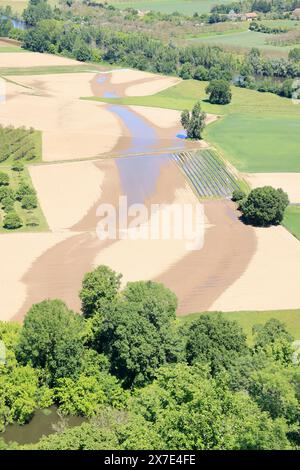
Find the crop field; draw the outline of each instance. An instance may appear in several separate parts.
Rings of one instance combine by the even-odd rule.
[[[207,103],[205,89],[208,83],[191,80],[186,80],[177,85],[152,96],[138,97],[127,97],[119,99],[106,99],[102,101],[110,102],[175,109],[180,110],[192,108],[196,100],[201,100],[202,107],[206,112],[222,116],[222,118],[207,127],[203,137],[219,149],[224,156],[240,171],[251,172],[300,172],[300,106],[293,104],[291,100],[268,93],[260,93],[256,91],[232,87],[232,102],[226,106],[214,105]]]
[[[283,222],[283,224],[294,236],[300,240],[300,205],[290,205],[286,210]]]
[[[207,35],[203,37],[193,38],[189,40],[190,43],[195,44],[210,44],[233,48],[243,49],[247,49],[256,48],[267,51],[280,52],[278,53],[284,52],[288,53],[288,51],[294,46],[278,46],[271,44],[267,42],[271,35],[260,32],[252,31],[242,31],[240,32],[234,32],[222,34],[213,34]]]
[[[193,188],[199,197],[230,197],[233,191],[240,187],[238,180],[233,174],[219,155],[213,149],[208,149],[199,151],[182,152],[171,156],[184,173],[190,182]]]
[[[207,0],[134,0],[130,1],[126,0],[111,0],[107,3],[111,3],[119,8],[134,8],[147,11],[148,10],[159,11],[163,13],[168,13],[179,12],[188,15],[192,15],[196,12],[200,14],[204,13],[208,13],[212,7],[217,4],[226,3],[230,3],[230,0],[213,0],[215,1]]]
[[[0,126],[0,232],[7,231],[36,231],[45,230],[47,226],[35,194],[28,171],[26,166],[31,163],[37,162],[41,160],[41,133],[32,129],[5,127]],[[9,228],[4,226],[7,214],[16,214],[19,221],[16,225]],[[25,190],[24,194],[20,194],[21,188]],[[24,201],[23,196],[26,196]],[[29,202],[27,197],[29,195]]]
[[[224,154],[238,170],[246,172],[300,172],[300,118],[275,116],[254,116],[248,115],[234,114],[218,121],[207,128],[205,133],[206,139],[218,146],[224,153]]]
[[[5,127],[0,126],[0,165],[5,165],[12,164],[18,161],[24,163],[34,162],[41,160],[41,134],[33,129],[15,128],[11,126]]]
[[[229,312],[222,313],[226,319],[237,321],[243,329],[250,345],[253,341],[252,329],[254,325],[260,324],[264,324],[272,318],[274,318],[282,322],[286,325],[287,329],[296,339],[300,340],[300,310],[294,309],[296,310],[281,310],[259,311],[251,311]],[[185,317],[180,321],[189,322],[195,320],[201,315],[205,314],[214,315],[214,312],[205,312],[201,313],[195,313]]]

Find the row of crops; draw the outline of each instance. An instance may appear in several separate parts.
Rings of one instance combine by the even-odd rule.
[[[206,150],[186,151],[171,155],[173,159],[180,168],[185,174],[199,197],[231,197],[234,190],[239,188],[239,181],[233,174],[230,169],[216,151],[211,149],[204,149]]]
[[[38,157],[39,151],[37,147],[37,141],[35,138],[36,131],[33,129],[27,129],[22,127],[18,128],[15,128],[11,126],[4,127],[0,126],[0,163],[8,161],[26,161],[30,162]]]

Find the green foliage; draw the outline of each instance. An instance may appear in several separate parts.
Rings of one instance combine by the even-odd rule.
[[[18,201],[22,201],[25,196],[36,196],[36,192],[35,192],[34,188],[27,183],[23,181],[22,181],[19,186],[16,192],[16,194],[15,196]]]
[[[36,208],[38,204],[37,198],[35,194],[26,194],[28,195],[24,195],[21,201],[21,205],[24,209],[28,210]]]
[[[24,166],[22,162],[16,161],[18,162],[13,163],[12,167],[12,171],[13,170],[17,172],[21,172],[24,171]]]
[[[248,223],[259,226],[267,226],[280,224],[283,219],[285,210],[289,203],[288,195],[281,189],[276,189],[266,185],[265,187],[257,188],[251,191],[248,196],[240,205],[240,209],[242,212],[244,220]]]
[[[90,317],[96,313],[105,311],[105,309],[110,309],[112,304],[116,300],[119,290],[122,276],[118,274],[106,266],[100,266],[85,275],[82,284],[82,288],[79,295],[82,303],[82,312],[85,317]]]
[[[161,443],[161,448],[173,450],[186,449],[194,450],[231,449],[282,449],[289,448],[289,444],[285,434],[288,428],[283,420],[272,420],[266,412],[262,412],[246,393],[234,393],[229,390],[224,382],[211,379],[205,369],[198,366],[188,366],[181,363],[174,367],[167,367],[160,369],[154,382],[138,392],[133,400],[132,408],[153,425]]]
[[[271,358],[284,364],[290,364],[292,356],[292,342],[294,338],[287,331],[284,324],[276,319],[271,319],[264,325],[257,325],[253,327],[254,339],[255,337],[254,348],[257,351],[262,351]]]
[[[245,354],[247,350],[246,341],[246,337],[238,323],[234,321],[228,321],[220,314],[216,314],[212,316],[208,315],[203,315],[198,319],[191,323],[187,336],[186,352],[187,358],[189,364],[194,364],[198,362],[203,363],[209,363],[212,373],[215,374],[223,368],[228,368],[231,363],[235,360],[238,355]]]
[[[296,48],[291,49],[289,53],[289,59],[296,62],[300,62],[300,47],[296,47]]]
[[[231,102],[232,94],[230,89],[230,85],[228,81],[221,79],[215,79],[217,80],[212,80],[209,84],[206,89],[206,92],[209,96],[209,101],[211,104],[215,104],[224,105],[228,104]]]
[[[39,140],[37,137],[38,133],[32,129],[27,129],[23,127],[15,128],[11,126],[4,127],[0,125],[0,163],[5,162],[12,162],[14,165],[19,162],[36,160],[40,155]]]
[[[7,212],[4,218],[3,223],[3,227],[10,230],[12,229],[16,229],[20,228],[23,224],[21,219],[17,213],[12,210],[9,212]]]
[[[14,193],[13,189],[9,187],[3,186],[1,187],[0,188],[0,202],[1,202],[6,198],[14,199],[15,196]]]
[[[112,406],[117,409],[124,406],[126,399],[126,395],[114,377],[106,373],[98,373],[94,376],[89,376],[81,375],[75,380],[68,378],[62,378],[58,380],[55,389],[55,399],[61,412],[66,415],[80,415],[89,417],[97,415],[106,406]]]
[[[235,190],[234,190],[232,194],[232,201],[237,202],[239,202],[245,198],[246,196],[245,192],[239,189]]]
[[[8,186],[9,184],[9,178],[8,174],[1,171],[0,172],[0,186]]]
[[[53,17],[53,12],[51,6],[47,4],[47,0],[43,0],[35,3],[31,2],[30,1],[28,6],[23,12],[23,18],[26,23],[30,26],[36,26],[38,22],[45,19],[49,19]]]
[[[82,362],[83,346],[83,339],[82,335],[83,321],[81,317],[70,311],[62,301],[58,300],[48,300],[32,306],[25,318],[18,348],[18,357],[21,362],[25,364],[29,364],[36,368],[43,370],[46,376],[47,381],[52,384],[62,377],[76,377],[80,370]]]
[[[181,339],[178,331],[175,326],[175,311],[177,303],[176,297],[164,286],[151,282],[128,283],[120,301],[116,302],[114,308],[101,318],[103,319],[94,325],[93,338],[94,347],[109,358],[111,372],[123,382],[124,387],[141,386],[152,378],[155,370],[161,365],[167,362],[175,362],[182,354]]]
[[[14,210],[14,198],[10,196],[7,196],[3,198],[1,202],[2,203],[2,207],[5,212],[10,212]]]
[[[60,431],[42,439],[36,444],[18,446],[14,444],[8,448],[35,449],[106,449],[227,450],[289,449],[299,446],[300,392],[300,367],[292,363],[292,338],[283,324],[274,319],[254,328],[254,344],[252,348],[246,346],[246,337],[237,322],[225,319],[221,314],[201,315],[195,322],[183,323],[175,319],[177,300],[174,294],[161,284],[153,282],[131,282],[120,292],[120,276],[106,267],[100,267],[86,276],[87,297],[92,313],[85,318],[72,313],[61,300],[49,300],[33,306],[25,318],[24,325],[0,323],[0,341],[4,342],[6,350],[5,362],[0,363],[0,429],[12,422],[26,423],[38,408],[46,408],[55,403],[63,415],[80,415],[89,420],[80,426],[69,428],[65,425]],[[110,296],[104,298],[106,284]],[[0,447],[6,449],[7,445],[1,442]],[[106,307],[109,298],[112,307]]]
[[[191,113],[187,110],[184,110],[181,115],[181,123],[187,133],[187,138],[198,140],[202,138],[202,132],[205,126],[206,115],[201,109],[201,105],[198,101],[194,106]]]

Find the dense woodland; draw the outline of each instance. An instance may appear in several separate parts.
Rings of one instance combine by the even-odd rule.
[[[58,433],[42,438],[38,444],[23,446],[1,443],[1,448],[66,449],[295,449],[300,445],[299,425],[300,409],[300,368],[293,354],[292,343],[293,339],[280,322],[273,320],[254,328],[254,342],[250,346],[238,322],[225,320],[221,314],[202,315],[197,320],[186,322],[176,319],[177,300],[175,295],[163,285],[152,282],[129,282],[124,290],[120,289],[121,276],[104,265],[85,275],[80,293],[82,308],[82,316],[71,311],[61,300],[47,300],[32,306],[25,318],[23,326],[13,323],[0,323],[0,338],[6,346],[6,360],[0,363],[0,425],[3,429],[9,422],[27,423],[37,408],[46,408],[55,403],[63,414],[85,416],[90,418],[79,427],[62,427]]]

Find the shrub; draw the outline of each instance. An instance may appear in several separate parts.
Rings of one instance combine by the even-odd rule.
[[[21,219],[15,211],[10,211],[5,215],[3,223],[4,228],[9,229],[17,229],[21,227],[22,225],[22,221]]]
[[[19,186],[16,192],[16,198],[18,201],[22,201],[23,197],[29,195],[35,195],[35,191],[34,188],[29,185],[29,184],[22,182]]]
[[[2,186],[1,188],[0,186],[0,202],[2,202],[6,197],[10,197],[10,198],[14,199],[14,190],[13,192],[12,188],[6,186]]]
[[[267,226],[280,224],[282,221],[284,216],[284,212],[289,203],[288,195],[281,189],[276,189],[266,185],[265,187],[257,188],[251,191],[247,198],[240,204],[240,210],[242,211],[243,217],[246,222],[256,226]]]
[[[14,199],[12,197],[8,196],[7,196],[3,198],[1,202],[2,202],[2,206],[5,212],[9,212],[13,210],[14,206]]]
[[[28,194],[23,197],[21,203],[22,208],[26,209],[27,210],[33,209],[37,207],[37,197],[33,194]]]
[[[213,104],[219,104],[223,105],[228,104],[231,102],[232,94],[230,88],[230,84],[226,80],[220,79],[215,79],[217,80],[212,80],[206,89],[206,92],[209,96],[209,102]]]
[[[23,166],[22,162],[18,162],[20,161],[16,162],[12,165],[12,170],[18,172],[20,172],[24,170],[24,164]]]
[[[32,227],[35,227],[39,225],[39,221],[37,217],[31,214],[29,214],[26,218],[26,222],[25,220],[26,226]]]
[[[9,177],[6,173],[2,172],[0,172],[0,186],[8,186],[9,184]]]
[[[235,190],[234,189],[232,196],[232,201],[237,202],[238,202],[244,199],[246,196],[245,192],[239,189]]]

